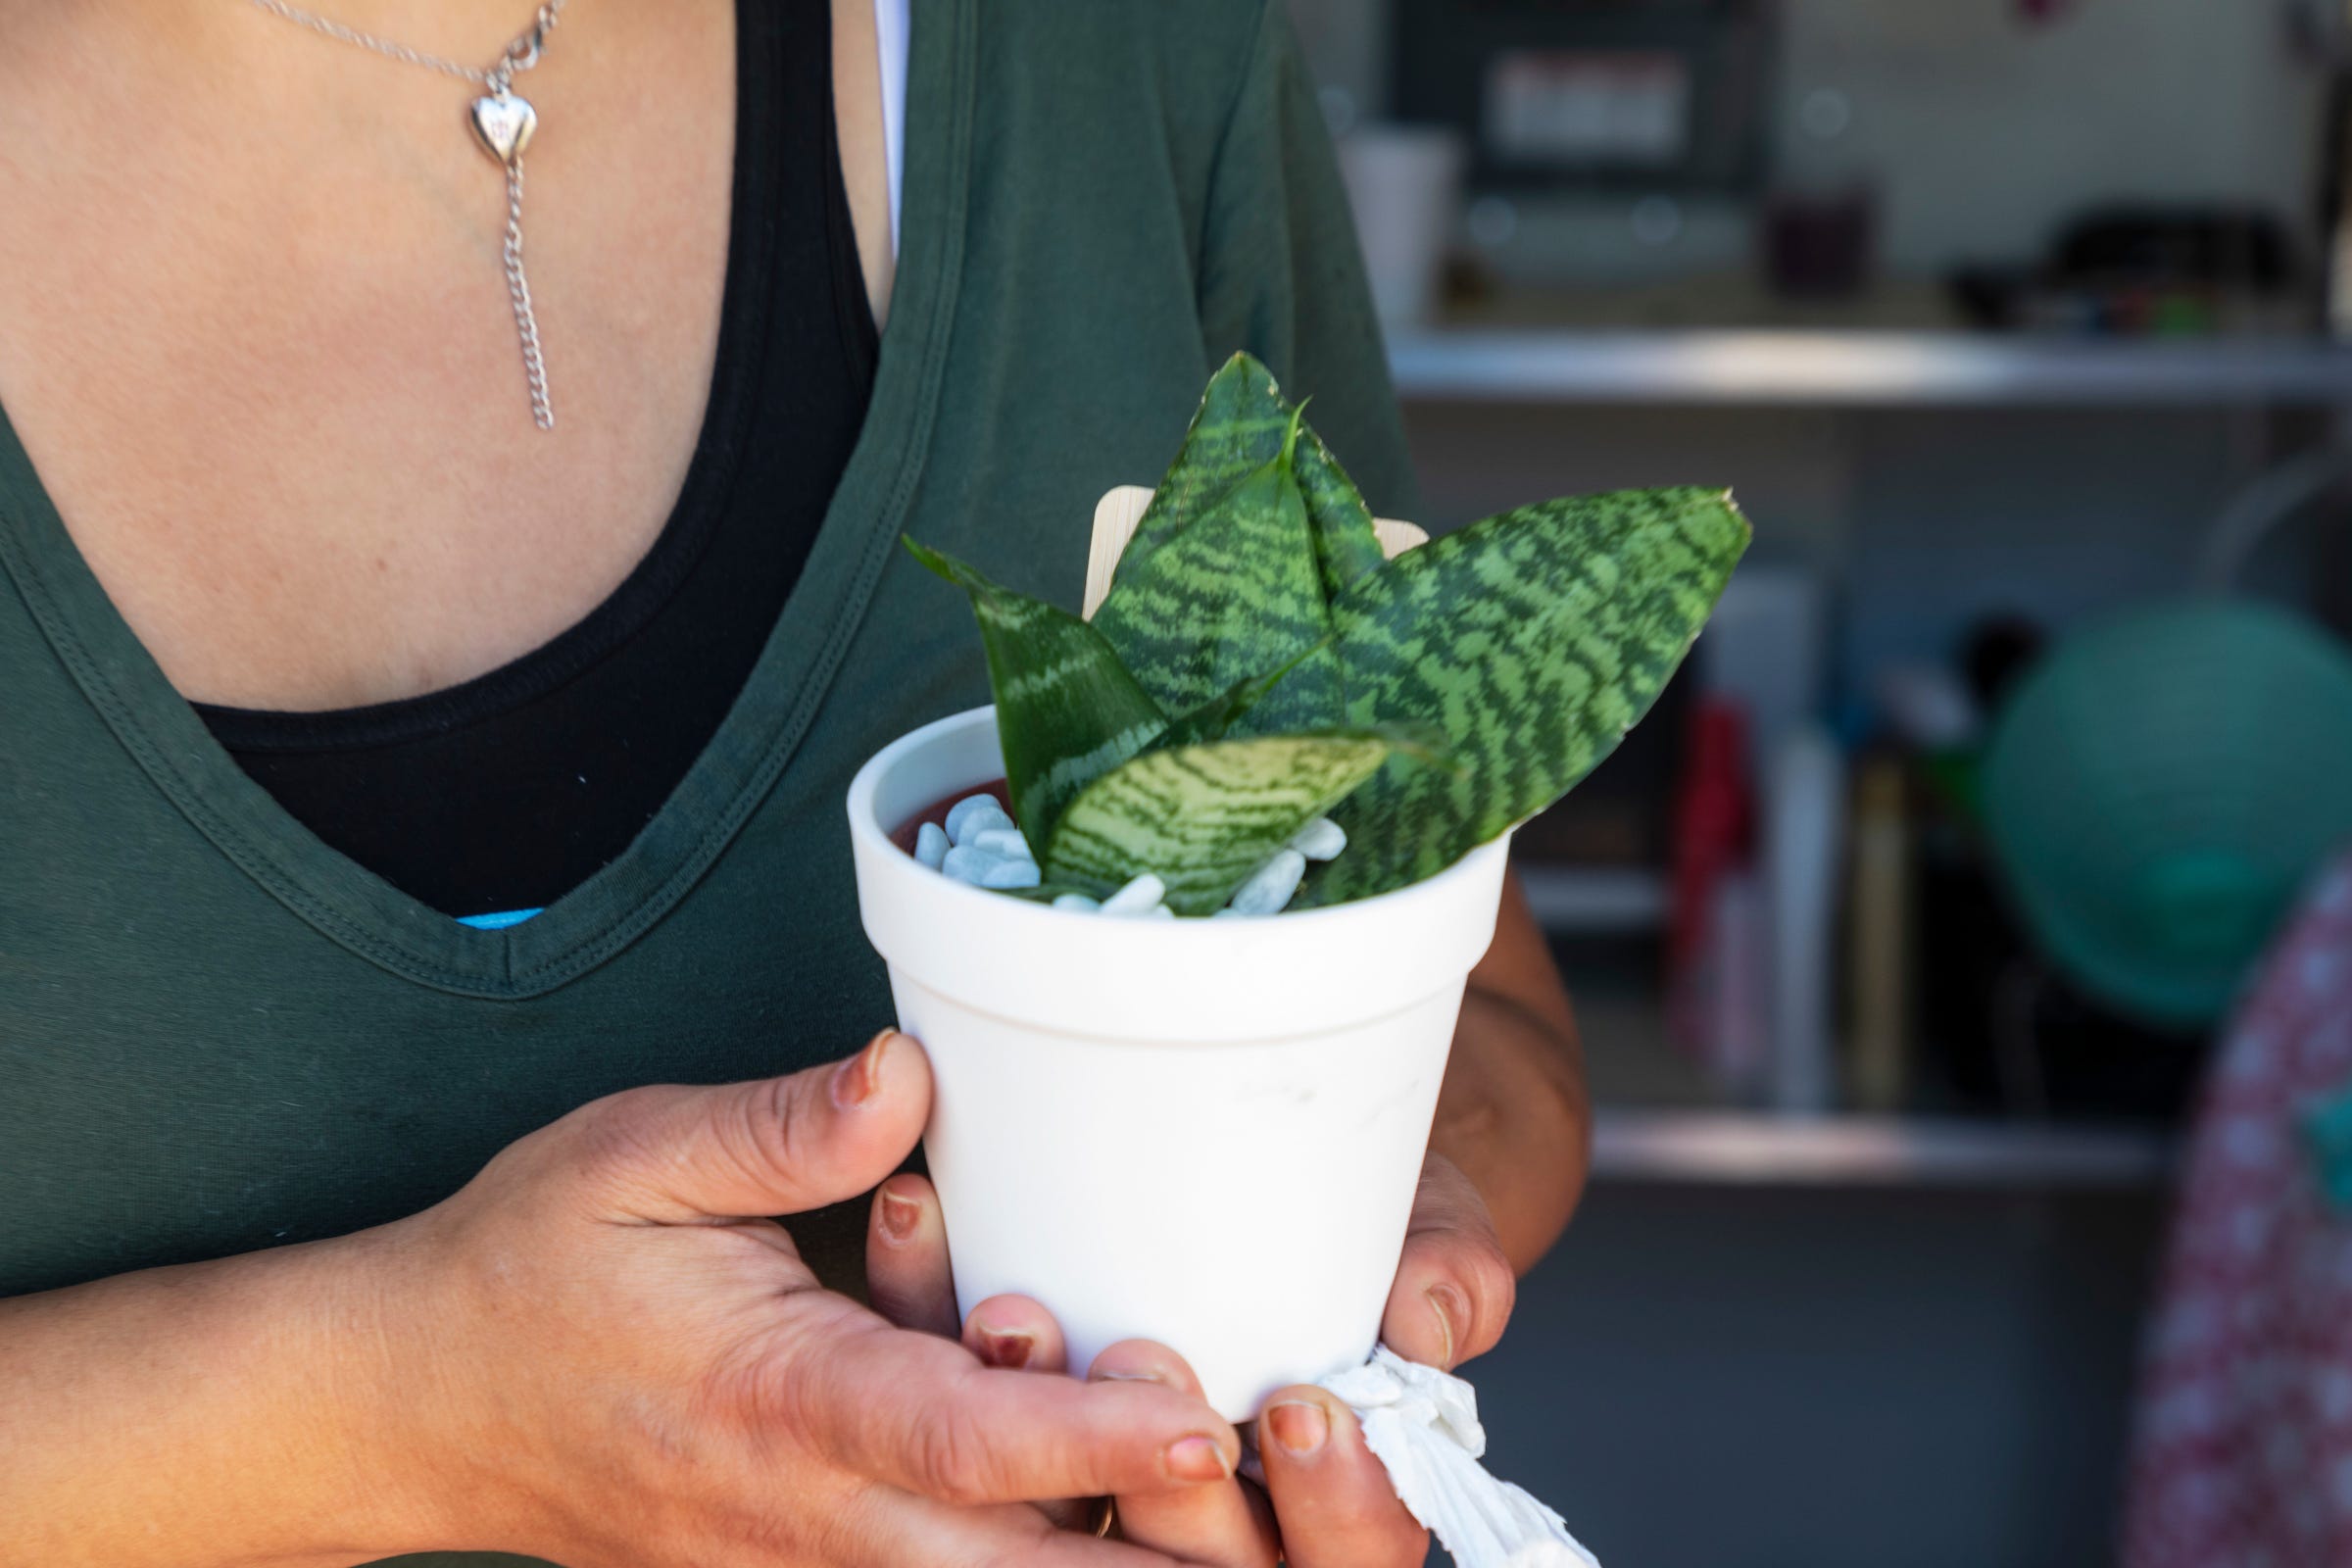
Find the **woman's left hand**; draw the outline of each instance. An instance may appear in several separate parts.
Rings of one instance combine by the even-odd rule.
[[[1426,1534],[1403,1507],[1347,1405],[1317,1387],[1298,1386],[1276,1393],[1260,1414],[1257,1442],[1267,1480],[1263,1491],[1246,1482],[1115,1498],[1118,1531],[1127,1541],[1220,1568],[1420,1568],[1427,1553]],[[1494,1346],[1513,1309],[1515,1276],[1477,1189],[1451,1161],[1434,1152],[1427,1157],[1398,1271],[1384,1313],[1381,1337],[1398,1355],[1449,1369]],[[957,1324],[945,1234],[935,1194],[924,1177],[900,1174],[878,1190],[869,1226],[867,1259],[872,1305],[900,1325],[956,1336],[985,1360],[1002,1367],[1069,1372],[1061,1332],[1047,1310],[1025,1297],[994,1297]],[[1090,1380],[1148,1379],[1199,1394],[1194,1374],[1172,1350],[1150,1342],[1129,1340],[1102,1352],[1086,1372]]]

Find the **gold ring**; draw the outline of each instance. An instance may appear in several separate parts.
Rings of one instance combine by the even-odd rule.
[[[1110,1539],[1117,1526],[1115,1500],[1107,1495],[1095,1500],[1094,1507],[1095,1512],[1092,1533],[1096,1539]]]

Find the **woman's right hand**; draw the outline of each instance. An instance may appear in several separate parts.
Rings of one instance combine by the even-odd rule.
[[[955,1342],[902,1329],[817,1284],[783,1228],[760,1216],[808,1210],[869,1190],[906,1155],[928,1114],[928,1064],[911,1039],[886,1032],[855,1059],[783,1079],[709,1089],[644,1088],[595,1102],[505,1150],[465,1189],[436,1207],[371,1235],[375,1338],[413,1492],[427,1511],[425,1546],[518,1551],[581,1568],[985,1565],[1152,1568],[1174,1559],[1057,1531],[1033,1500],[1184,1489],[1227,1480],[1240,1453],[1237,1434],[1199,1398],[1147,1383],[1085,1384],[989,1368]]]

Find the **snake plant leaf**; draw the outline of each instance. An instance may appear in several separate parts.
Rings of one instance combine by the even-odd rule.
[[[1285,733],[1339,724],[1345,718],[1337,659],[1309,652],[1329,636],[1330,614],[1293,462],[1302,423],[1301,410],[1292,412],[1278,452],[1137,566],[1119,577],[1092,620],[1137,679],[1167,713],[1196,709],[1262,671],[1305,658],[1285,682],[1250,708],[1241,727],[1250,733]]]
[[[1237,353],[1211,378],[1177,457],[1155,492],[1121,558],[1113,581],[1139,566],[1211,509],[1247,477],[1274,460],[1285,443],[1292,414],[1267,367],[1246,353]],[[1298,443],[1295,469],[1327,598],[1382,564],[1384,558],[1367,506],[1335,458],[1310,428]]]
[[[1380,568],[1387,559],[1375,530],[1371,511],[1348,476],[1310,427],[1299,445],[1295,467],[1317,549],[1318,564],[1328,596],[1335,597],[1358,579]]]
[[[1234,737],[1244,732],[1244,721],[1253,719],[1259,704],[1310,659],[1329,653],[1336,638],[1328,635],[1289,661],[1264,673],[1236,683],[1214,699],[1178,714],[1154,742],[1153,749],[1200,744]],[[1432,746],[1442,746],[1442,737],[1432,730]]]
[[[1500,514],[1400,556],[1334,603],[1338,647],[1355,724],[1421,716],[1439,721],[1461,772],[1387,765],[1333,813],[1349,835],[1346,853],[1311,875],[1293,906],[1331,905],[1371,896],[1425,878],[1550,805],[1605,758],[1650,705],[1696,636],[1749,540],[1749,524],[1722,489],[1679,488],[1557,500]]]
[[[1202,915],[1222,906],[1237,888],[1309,820],[1328,811],[1399,750],[1419,750],[1418,736],[1367,728],[1297,735],[1251,737],[1152,751],[1129,760],[1092,782],[1064,810],[1041,860],[1047,880],[1107,893],[1146,871],[1164,879],[1168,906],[1180,914]]]
[[[998,713],[1000,737],[1014,814],[1034,854],[1041,857],[1063,810],[1087,786],[1149,747],[1167,727],[1166,717],[1122,664],[1108,641],[1095,628],[1069,612],[1001,586],[967,564],[907,539],[906,548],[928,568],[967,592],[982,633]]]

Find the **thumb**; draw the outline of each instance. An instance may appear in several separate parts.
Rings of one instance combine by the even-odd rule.
[[[914,1039],[886,1029],[855,1057],[785,1077],[708,1088],[659,1087],[630,1091],[582,1108],[608,1216],[669,1224],[796,1213],[842,1201],[871,1189],[897,1169],[919,1139],[929,1112],[931,1081],[927,1060]]]

